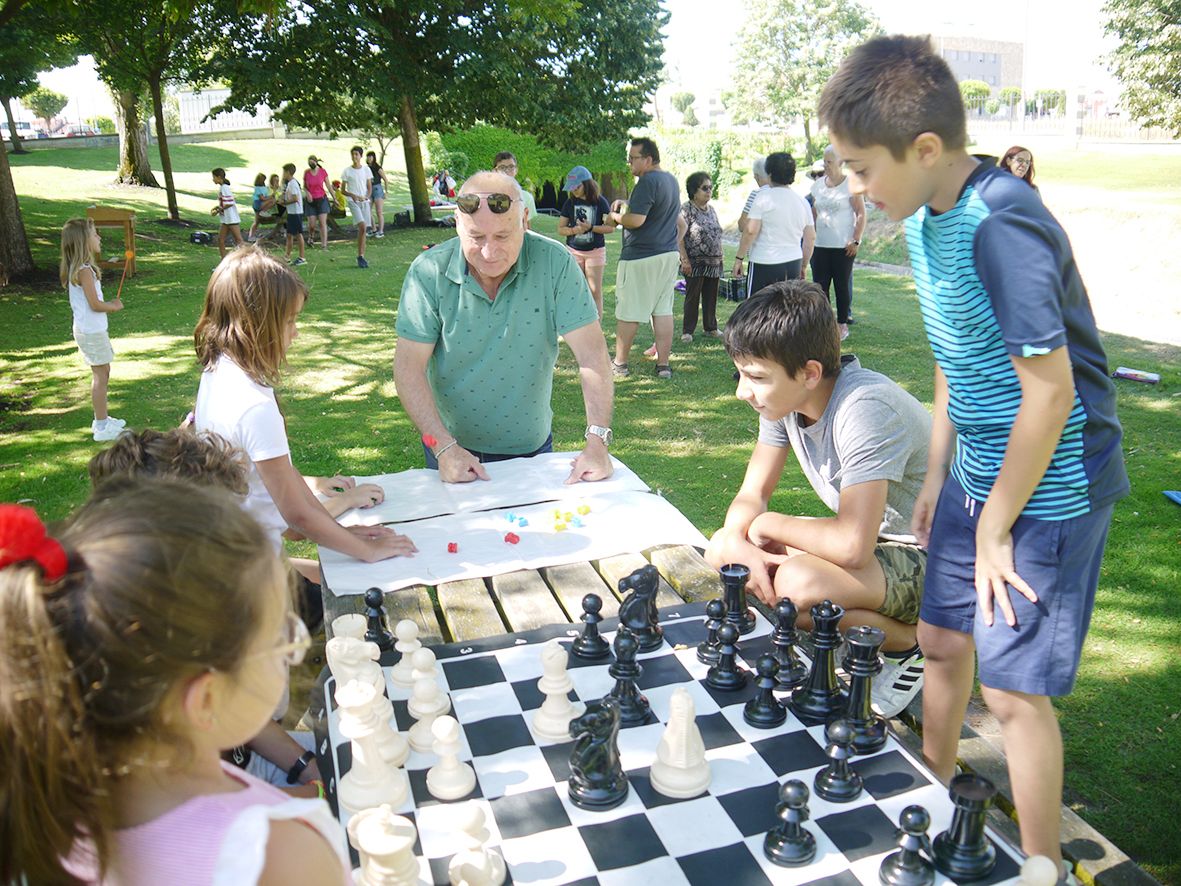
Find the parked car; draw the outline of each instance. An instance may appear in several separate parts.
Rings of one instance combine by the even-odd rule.
[[[32,124],[26,121],[17,120],[16,123],[16,131],[18,136],[23,139],[36,138]],[[0,135],[6,139],[9,138],[9,123],[5,120],[0,122]]]
[[[98,131],[87,125],[81,124],[70,124],[58,131],[58,136],[73,137],[80,137],[101,135]]]

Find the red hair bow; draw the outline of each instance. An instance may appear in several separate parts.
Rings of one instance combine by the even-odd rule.
[[[0,569],[16,563],[32,560],[40,564],[45,580],[54,581],[62,577],[67,569],[67,557],[61,543],[46,534],[46,528],[32,508],[8,504],[0,506]]]

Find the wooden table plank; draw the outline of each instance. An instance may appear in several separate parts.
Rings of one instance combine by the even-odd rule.
[[[587,561],[579,563],[542,567],[538,570],[563,607],[570,622],[578,621],[582,614],[581,600],[588,593],[596,593],[603,601],[601,613],[604,618],[611,618],[618,614],[619,600],[595,569]]]
[[[637,569],[650,564],[641,554],[628,553],[600,559],[595,566],[618,599],[618,583]],[[660,607],[683,605],[684,600],[663,577],[660,578],[655,604]]]
[[[717,570],[710,566],[695,548],[685,545],[653,548],[647,553],[652,562],[680,595],[689,602],[706,601],[722,597],[723,592]]]
[[[491,636],[505,632],[506,627],[483,579],[463,579],[438,585],[436,590],[446,629],[453,641],[465,641]]]
[[[384,594],[383,603],[389,628],[392,631],[397,622],[404,619],[410,619],[418,625],[421,639],[425,644],[443,642],[444,635],[436,614],[429,590],[425,585],[415,585]],[[331,624],[333,619],[341,615],[363,612],[365,607],[363,594],[336,595],[325,585],[322,592],[325,612],[325,632],[327,640],[333,637]]]
[[[570,620],[544,580],[536,570],[523,570],[491,577],[492,592],[512,631],[518,632],[566,622]]]

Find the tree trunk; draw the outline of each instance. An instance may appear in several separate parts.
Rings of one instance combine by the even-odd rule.
[[[161,81],[158,76],[149,81],[149,86],[153,101],[156,126],[156,134],[164,177],[170,219],[179,222],[179,212],[173,175],[167,140],[165,124]]]
[[[809,167],[815,160],[813,143],[811,133],[810,118],[806,113],[803,118],[803,124],[805,137],[806,161]]]
[[[5,285],[9,279],[26,275],[33,271],[34,267],[8,159],[8,153],[4,141],[0,138],[0,286]]]
[[[150,165],[146,132],[138,116],[137,102],[139,97],[134,90],[116,90],[116,114],[119,137],[119,162],[116,183],[151,187],[159,187]]]
[[[22,142],[18,134],[15,119],[11,107],[11,98],[6,96],[3,99],[4,108],[7,119],[12,146],[12,152],[17,154],[26,153],[23,147]]]
[[[403,145],[407,176],[411,194],[415,224],[429,224],[432,219],[429,194],[426,182],[416,117],[412,99],[408,95],[402,97],[398,116]]]

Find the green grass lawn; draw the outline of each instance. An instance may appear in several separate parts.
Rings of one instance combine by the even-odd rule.
[[[1179,621],[1175,600],[1181,556],[1181,512],[1160,491],[1181,486],[1179,349],[1109,335],[1106,340],[1111,364],[1164,366],[1158,387],[1119,382],[1119,406],[1133,491],[1116,509],[1091,631],[1076,691],[1058,704],[1066,745],[1066,799],[1080,814],[1164,882],[1181,882],[1181,861],[1175,842],[1181,795],[1167,787],[1181,776]],[[451,236],[445,229],[410,229],[369,243],[370,270],[356,269],[352,243],[333,242],[326,254],[312,249],[301,272],[312,288],[282,389],[294,461],[306,473],[381,473],[421,466],[417,433],[398,404],[391,371],[398,292],[405,270],[424,245]],[[110,187],[115,150],[62,148],[10,158],[38,264],[55,267],[60,224],[92,202],[132,207],[139,213],[139,274],[124,287],[125,311],[110,316],[110,331],[117,355],[111,382],[111,411],[136,428],[174,426],[193,405],[199,377],[190,339],[217,249],[188,244],[188,232],[156,222],[165,215],[163,191]],[[69,302],[58,286],[47,285],[0,289],[0,500],[29,502],[48,518],[62,518],[86,497],[86,462],[100,447],[89,438],[88,374],[71,339]],[[616,387],[615,453],[678,507],[707,535],[720,525],[756,437],[756,416],[733,396],[732,366],[714,339],[675,346],[673,381],[658,381],[637,351],[631,376]],[[867,366],[888,373],[923,402],[930,404],[932,365],[910,279],[857,271],[854,308],[858,321],[846,346]],[[254,171],[274,171],[289,159],[302,167],[309,150],[323,155],[334,178],[347,161],[347,142],[242,141],[173,147],[183,216],[215,231],[207,212],[215,198],[207,169],[224,165],[245,205]],[[555,446],[571,450],[580,444],[584,418],[575,363],[564,349],[555,382]],[[823,509],[798,470],[791,469],[775,495],[773,508],[818,515]],[[618,238],[612,238],[606,290],[608,316],[612,315]],[[396,181],[391,207],[403,202],[404,177],[396,178],[400,151],[387,162]],[[103,286],[113,297],[119,275],[107,272]],[[554,220],[542,218],[536,228],[553,236]],[[723,302],[723,321],[733,306]]]

